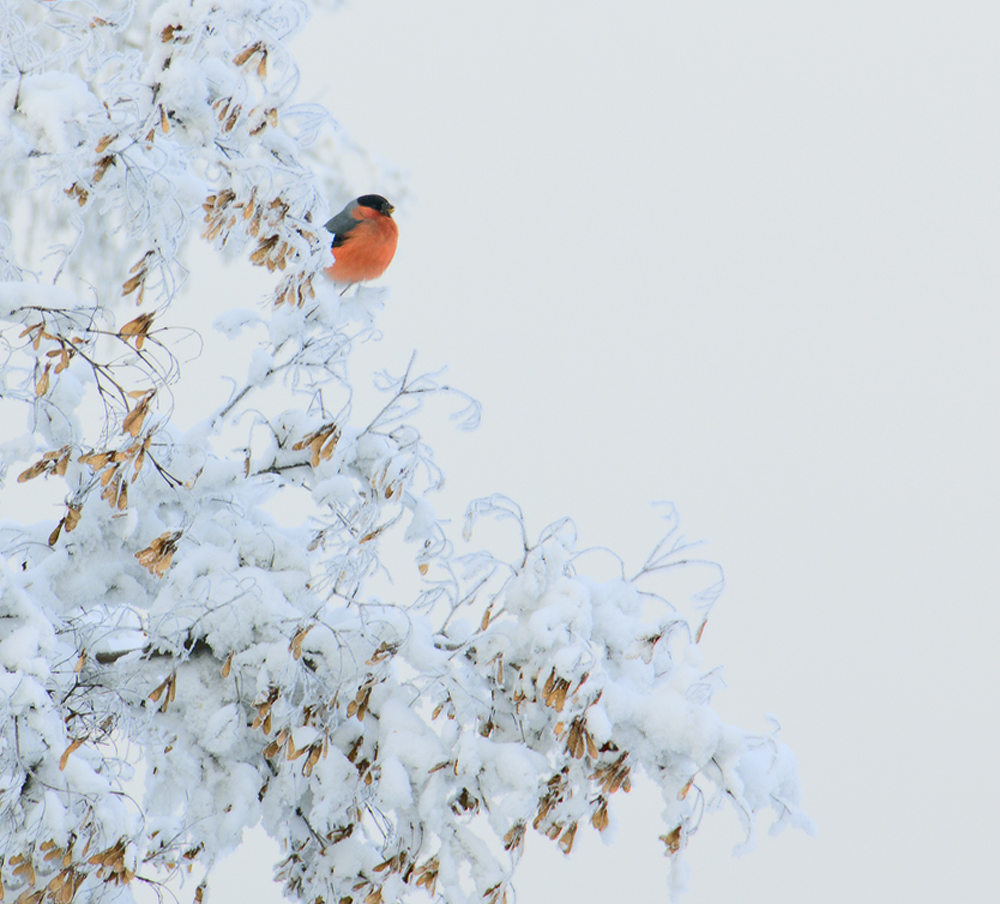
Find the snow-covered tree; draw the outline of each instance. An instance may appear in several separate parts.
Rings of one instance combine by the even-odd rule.
[[[0,5],[0,299],[3,520],[0,529],[0,874],[5,895],[19,904],[62,904],[131,895],[138,882],[158,887],[194,864],[199,878],[258,822],[283,848],[275,873],[292,899],[360,904],[424,897],[452,902],[503,902],[527,832],[540,831],[568,854],[584,824],[605,832],[615,795],[641,773],[663,790],[664,843],[678,888],[684,884],[683,851],[712,801],[730,800],[752,839],[757,811],[773,807],[776,826],[810,824],[799,810],[795,759],[779,741],[724,724],[710,707],[716,674],[703,665],[697,642],[721,584],[714,566],[688,558],[671,519],[668,536],[633,577],[589,579],[568,520],[531,539],[517,506],[503,497],[476,500],[465,514],[464,539],[450,536],[427,500],[441,476],[414,422],[425,399],[452,399],[467,426],[476,421],[476,404],[411,367],[399,377],[381,374],[384,404],[362,412],[347,365],[360,339],[374,337],[380,290],[338,291],[320,273],[331,257],[324,216],[371,185],[348,186],[343,161],[359,154],[322,108],[296,102],[297,71],[286,41],[309,17],[302,0],[3,1]],[[192,426],[176,404],[185,377],[178,346],[191,342],[190,313],[171,305],[187,281],[187,298],[200,298],[185,257],[201,239],[227,257],[242,257],[273,274],[274,293],[254,311],[221,297],[216,328],[201,335],[202,359],[234,379],[231,390],[200,389],[210,413]],[[506,522],[517,539],[516,556],[466,549],[478,518]],[[230,336],[242,332],[259,341],[246,363],[228,352]],[[270,514],[279,503],[295,514],[293,528]]]

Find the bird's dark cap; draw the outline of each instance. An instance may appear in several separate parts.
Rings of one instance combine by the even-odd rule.
[[[377,194],[370,194],[361,196],[356,199],[356,203],[361,206],[373,209],[386,216],[391,215],[395,209],[386,198]]]

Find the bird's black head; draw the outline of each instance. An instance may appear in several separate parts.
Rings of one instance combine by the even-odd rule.
[[[361,206],[373,209],[385,216],[390,216],[395,209],[383,196],[375,194],[362,195],[356,199],[356,203]]]

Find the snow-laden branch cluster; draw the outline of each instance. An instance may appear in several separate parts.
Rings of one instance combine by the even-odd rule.
[[[65,904],[130,895],[137,882],[160,886],[194,862],[207,868],[259,822],[284,848],[276,876],[302,901],[374,904],[424,895],[452,902],[503,902],[528,831],[542,832],[569,854],[581,828],[609,829],[614,796],[641,773],[662,789],[665,850],[677,863],[709,802],[730,799],[752,839],[756,812],[770,806],[781,824],[803,825],[794,760],[782,743],[723,724],[709,706],[718,678],[702,665],[697,642],[720,583],[712,567],[686,558],[675,527],[637,575],[603,582],[588,579],[568,521],[531,538],[518,507],[499,496],[470,505],[465,540],[483,516],[507,522],[519,542],[513,560],[489,551],[462,554],[426,498],[441,476],[414,422],[426,398],[451,396],[467,426],[479,417],[475,404],[428,373],[382,374],[385,406],[364,416],[356,411],[348,361],[358,341],[373,334],[374,289],[340,297],[318,274],[330,254],[318,227],[328,199],[351,195],[338,166],[353,150],[322,110],[295,104],[297,70],[285,43],[309,12],[295,0],[195,0],[0,4],[0,279],[0,462],[4,483],[57,491],[63,502],[55,519],[4,511],[0,534],[0,877],[6,897],[21,904]],[[223,334],[257,329],[263,339],[228,397],[194,428],[182,429],[174,394],[184,374],[174,347],[185,336],[183,315],[170,306],[185,278],[185,238],[196,231],[216,246],[280,276],[266,312],[245,311],[235,299],[216,325]],[[652,591],[652,581],[685,569],[704,576],[691,610]],[[264,508],[292,494],[297,498],[298,527],[281,526]],[[406,550],[413,592],[383,579]]]

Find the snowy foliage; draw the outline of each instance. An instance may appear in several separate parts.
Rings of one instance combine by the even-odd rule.
[[[323,109],[296,103],[297,71],[285,43],[309,16],[305,3],[292,0],[126,0],[4,3],[0,8],[0,155],[3,173],[0,260],[2,479],[58,493],[59,517],[0,521],[0,875],[8,899],[25,904],[65,904],[130,895],[138,882],[158,887],[193,863],[206,870],[259,822],[284,848],[275,873],[292,899],[367,904],[415,898],[502,903],[528,831],[538,830],[569,853],[584,823],[606,832],[613,799],[640,772],[662,788],[665,850],[677,866],[708,802],[729,799],[752,836],[757,811],[773,807],[777,826],[803,825],[794,758],[780,742],[724,724],[710,708],[716,673],[702,666],[697,643],[720,583],[685,558],[674,529],[636,576],[601,582],[587,578],[569,521],[529,539],[518,507],[499,496],[470,505],[465,541],[480,517],[506,520],[522,542],[512,562],[487,551],[462,554],[426,498],[441,476],[413,421],[425,398],[455,397],[469,426],[477,406],[427,375],[382,376],[386,405],[372,418],[358,417],[347,363],[360,338],[373,336],[378,290],[341,296],[320,274],[331,253],[315,223],[365,186],[348,186],[340,163],[355,151]],[[205,340],[207,353],[224,368],[226,336],[256,330],[263,338],[229,397],[199,424],[183,429],[173,400],[183,374],[175,350],[185,315],[170,306],[186,278],[185,249],[199,234],[222,253],[243,257],[277,275],[273,298],[258,312],[231,305]],[[702,583],[689,612],[651,591],[649,581],[694,569]],[[294,495],[299,526],[281,526],[265,507]],[[403,550],[414,591],[380,580]]]

